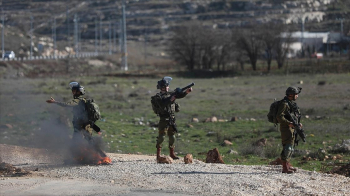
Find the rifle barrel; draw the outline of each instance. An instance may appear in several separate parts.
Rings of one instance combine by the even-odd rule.
[[[187,86],[183,88],[182,87],[182,91],[184,91],[188,89],[189,88],[190,88],[196,84],[194,83],[192,83]]]

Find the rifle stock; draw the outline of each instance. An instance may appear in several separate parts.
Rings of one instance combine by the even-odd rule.
[[[296,144],[293,144],[297,146],[299,141],[297,138],[298,136],[303,140],[301,141],[306,142],[305,137],[306,139],[306,135],[305,135],[304,131],[298,122],[289,114],[290,120],[291,120],[294,127],[295,133],[294,131],[295,137],[295,141],[294,143]]]

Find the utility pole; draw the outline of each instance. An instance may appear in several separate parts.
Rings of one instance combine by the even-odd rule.
[[[144,60],[146,63],[147,55],[147,38],[148,40],[147,35],[147,29],[145,29],[144,38]]]
[[[79,55],[78,40],[78,18],[76,13],[74,16],[74,47],[76,55]]]
[[[116,43],[116,37],[117,31],[116,33],[117,29],[116,31],[117,25],[117,23],[112,23],[114,24],[113,27],[113,51],[116,52],[117,52]]]
[[[98,52],[97,48],[98,32],[97,23],[97,19],[95,19],[95,54],[99,53]]]
[[[33,38],[32,40],[33,34],[33,17],[31,11],[30,14],[30,20],[31,18],[30,24],[31,28],[30,33],[30,60],[32,60],[33,52],[33,46],[32,48],[33,42]]]
[[[301,20],[301,42],[302,56],[304,55],[304,29],[305,31],[304,27],[305,29],[304,24],[304,17],[302,17]]]
[[[122,10],[123,28],[123,41],[122,48],[123,46],[122,55],[122,68],[125,72],[126,71],[128,70],[127,59],[127,41],[126,28],[126,24],[125,7],[125,0],[123,0]]]
[[[80,55],[81,51],[81,47],[82,45],[81,38],[81,26],[79,22],[79,17],[77,22],[78,34],[78,50]]]
[[[122,52],[122,47],[123,49],[122,44],[123,36],[122,31],[123,27],[122,23],[122,19],[120,19],[119,24],[119,31],[118,29],[119,37],[119,51]]]
[[[55,59],[56,57],[56,17],[54,17],[53,20],[52,32],[53,46],[54,53],[53,55]]]
[[[69,48],[70,46],[70,38],[69,40],[70,36],[70,32],[69,21],[69,13],[68,4],[66,7],[66,13],[67,27],[67,44]]]
[[[112,53],[112,32],[111,21],[109,21],[109,55],[113,54]]]
[[[4,47],[4,30],[5,26],[4,23],[4,19],[3,8],[2,11],[2,59],[4,56],[4,52],[5,54]]]
[[[340,27],[341,31],[339,32],[341,32],[341,36],[343,36],[343,22],[344,18],[338,18],[335,20],[340,20]]]
[[[99,25],[100,31],[100,35],[99,48],[100,53],[102,49],[102,19],[100,15],[100,21]]]

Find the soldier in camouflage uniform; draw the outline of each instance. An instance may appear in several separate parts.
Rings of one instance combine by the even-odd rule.
[[[290,159],[294,150],[293,148],[295,139],[295,133],[294,126],[290,118],[296,119],[298,123],[302,126],[300,122],[300,112],[299,108],[295,102],[298,97],[298,95],[301,91],[302,88],[298,87],[288,87],[286,91],[286,95],[282,101],[279,105],[278,110],[276,117],[279,123],[280,129],[283,148],[281,155],[281,157],[283,168],[282,173],[288,173],[288,174],[296,172],[296,168],[292,167],[290,163]]]
[[[160,93],[157,93],[158,99],[157,103],[161,109],[157,114],[159,115],[160,119],[158,127],[159,133],[157,138],[157,142],[156,146],[157,150],[157,160],[159,159],[161,152],[162,144],[167,133],[169,140],[170,157],[174,159],[179,159],[174,152],[175,145],[174,144],[176,139],[174,134],[177,132],[175,120],[175,112],[179,112],[179,105],[174,100],[179,99],[186,97],[185,96],[192,91],[192,88],[189,88],[185,91],[174,95],[174,92],[169,92],[169,85],[172,78],[170,77],[165,77],[159,81],[158,80],[157,89],[160,89]]]
[[[72,108],[73,116],[73,121],[72,121],[74,129],[73,137],[73,141],[77,141],[78,143],[81,139],[85,139],[89,142],[91,142],[92,138],[92,130],[93,130],[88,120],[87,112],[85,110],[85,104],[83,100],[83,95],[85,94],[85,90],[83,86],[80,86],[80,84],[76,82],[71,82],[70,85],[73,96],[73,100],[72,100],[68,102],[59,102],[55,101],[51,96],[51,99],[46,101],[48,103],[54,103],[60,106],[64,107],[68,107]]]

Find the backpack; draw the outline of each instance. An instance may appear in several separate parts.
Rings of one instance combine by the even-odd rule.
[[[83,98],[83,100],[85,103],[85,110],[87,113],[88,119],[90,123],[94,123],[101,118],[100,109],[99,111],[99,106],[95,103],[93,99],[89,99]]]
[[[152,108],[155,114],[159,115],[162,111],[164,111],[159,104],[161,100],[161,96],[158,94],[157,94],[153,96],[152,95],[151,100]]]
[[[270,122],[276,124],[278,124],[278,121],[276,115],[277,117],[278,108],[280,104],[283,100],[283,99],[279,101],[275,101],[277,100],[275,98],[274,101],[270,106],[270,109],[267,115],[269,123]]]

